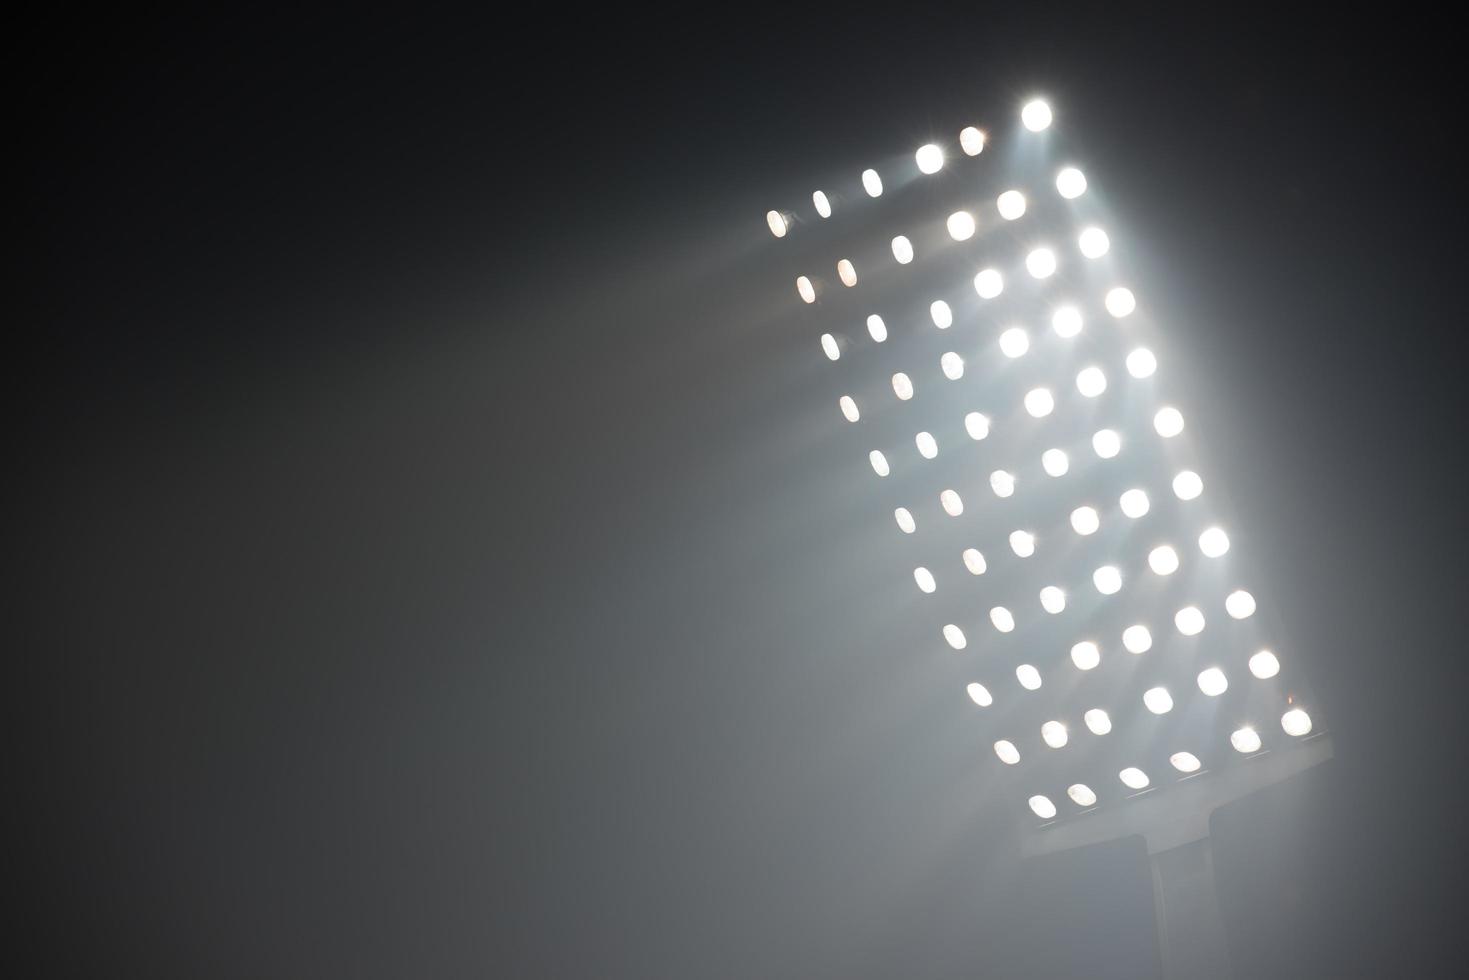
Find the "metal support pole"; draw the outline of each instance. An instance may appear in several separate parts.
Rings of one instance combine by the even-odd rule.
[[[1233,977],[1215,882],[1212,850],[1209,838],[1205,837],[1150,855],[1158,938],[1164,977],[1173,980],[1229,980]]]

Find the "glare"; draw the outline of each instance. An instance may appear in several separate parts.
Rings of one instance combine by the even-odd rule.
[[[1011,533],[1009,537],[1009,543],[1014,553],[1019,557],[1026,558],[1032,556],[1035,550],[1035,536],[1029,532],[1018,530]]]
[[[914,252],[911,241],[905,236],[899,235],[892,239],[891,246],[894,257],[899,264],[908,264],[914,259]]]
[[[1025,354],[1029,349],[1029,340],[1027,332],[1022,327],[1011,327],[1000,334],[999,342],[1002,353],[1009,358],[1017,358]]]
[[[1312,730],[1312,723],[1310,717],[1303,709],[1294,708],[1284,713],[1281,720],[1284,731],[1289,735],[1297,737],[1306,735]]]
[[[1098,591],[1104,595],[1112,595],[1121,590],[1122,580],[1120,571],[1113,565],[1099,567],[1093,574],[1093,582]]]
[[[933,575],[927,568],[921,566],[914,569],[913,575],[916,583],[921,591],[926,594],[932,594],[936,589],[936,582]]]
[[[1077,668],[1084,671],[1092,670],[1100,664],[1100,651],[1096,644],[1090,641],[1082,641],[1072,646],[1070,653],[1071,659]]]
[[[978,412],[971,412],[966,414],[964,422],[966,431],[973,440],[980,441],[988,437],[990,426],[989,418]]]
[[[1095,226],[1084,229],[1078,236],[1078,247],[1082,254],[1089,259],[1099,258],[1107,253],[1110,247],[1110,241],[1105,231]]]
[[[878,173],[873,169],[866,169],[862,175],[862,181],[864,189],[869,196],[875,198],[880,196],[883,191],[883,186],[882,181]]]
[[[922,146],[916,151],[915,158],[918,168],[923,174],[930,175],[937,172],[944,166],[944,155],[942,150],[938,145],[930,143]]]
[[[1088,186],[1086,178],[1082,171],[1074,167],[1068,167],[1061,170],[1056,176],[1055,185],[1062,198],[1075,199],[1085,192]]]
[[[1277,675],[1281,667],[1278,658],[1269,650],[1262,650],[1251,656],[1248,665],[1251,674],[1258,679],[1268,679]]]
[[[1198,543],[1201,551],[1205,556],[1213,558],[1221,556],[1228,552],[1230,545],[1229,538],[1224,530],[1216,526],[1206,529],[1199,537]]]
[[[841,410],[846,419],[851,422],[857,422],[861,416],[855,401],[849,396],[841,396],[839,403]]]
[[[1099,529],[1100,523],[1098,512],[1090,506],[1082,506],[1073,510],[1070,516],[1070,522],[1076,533],[1085,536],[1093,534]]]
[[[1169,712],[1173,706],[1173,700],[1166,688],[1159,686],[1147,690],[1143,696],[1144,703],[1148,710],[1155,714],[1163,714]]]
[[[1139,347],[1130,352],[1126,360],[1127,371],[1135,378],[1142,379],[1152,376],[1155,372],[1157,367],[1157,360],[1153,353],[1147,348]]]
[[[1132,789],[1139,790],[1146,788],[1149,784],[1149,777],[1139,769],[1134,767],[1130,767],[1120,771],[1119,778],[1125,785]]]
[[[987,566],[986,562],[981,552],[974,548],[967,548],[962,554],[962,559],[968,571],[974,575],[981,575],[985,573]]]
[[[906,534],[913,534],[916,530],[916,522],[911,512],[907,508],[901,507],[897,507],[894,512],[895,520],[901,531]]]
[[[1055,586],[1046,586],[1040,592],[1040,600],[1045,612],[1052,614],[1058,614],[1064,610],[1066,603],[1066,598],[1063,590]]]
[[[983,707],[988,707],[993,703],[993,699],[989,691],[983,685],[976,682],[967,684],[966,691],[971,700],[978,706]]]
[[[1057,813],[1055,805],[1046,797],[1042,795],[1034,795],[1029,800],[1029,806],[1036,815],[1042,819],[1047,820],[1054,818]]]
[[[1227,677],[1219,667],[1210,667],[1198,674],[1197,681],[1200,690],[1207,696],[1216,697],[1224,693],[1228,687]]]
[[[1024,105],[1021,111],[1021,118],[1025,128],[1033,132],[1043,131],[1050,126],[1053,118],[1052,110],[1046,101],[1034,99]]]
[[[1112,724],[1109,715],[1104,709],[1094,708],[1086,711],[1083,716],[1084,722],[1089,730],[1096,735],[1107,735],[1112,729]]]
[[[1105,299],[1105,306],[1109,314],[1117,318],[1123,318],[1134,312],[1136,305],[1135,295],[1127,287],[1115,287],[1107,292]]]
[[[1119,499],[1120,508],[1127,517],[1137,519],[1146,515],[1150,509],[1150,502],[1146,492],[1138,488],[1133,488],[1124,492]]]
[[[1122,635],[1122,639],[1125,649],[1134,654],[1141,654],[1151,649],[1152,641],[1151,633],[1145,625],[1135,624],[1125,629]]]
[[[1085,807],[1093,806],[1097,801],[1096,795],[1087,785],[1078,783],[1069,787],[1067,791],[1068,795],[1078,806]]]
[[[778,238],[783,238],[787,231],[788,226],[785,217],[779,212],[775,210],[770,210],[766,216],[768,225],[773,235]]]
[[[990,484],[993,491],[996,495],[1002,498],[1010,497],[1014,493],[1016,484],[1014,475],[1004,470],[996,470],[990,476]]]
[[[956,650],[963,650],[967,645],[967,641],[963,632],[957,625],[952,624],[948,624],[943,627],[943,634],[945,639],[952,648]]]
[[[1079,334],[1083,325],[1083,319],[1078,309],[1073,306],[1063,306],[1054,311],[1051,321],[1052,327],[1055,333],[1062,338],[1072,338]]]
[[[1023,216],[1026,210],[1027,203],[1023,194],[1017,190],[1008,190],[999,195],[996,201],[997,210],[1004,220],[1015,220]]]
[[[999,632],[1006,633],[1012,632],[1015,627],[1015,621],[1012,614],[1005,607],[993,607],[989,614],[992,623]]]
[[[1249,754],[1259,751],[1263,745],[1258,733],[1252,728],[1245,727],[1234,731],[1230,737],[1231,744],[1236,750],[1244,754]]]
[[[976,293],[982,298],[989,299],[997,297],[1003,291],[1003,278],[998,270],[990,268],[982,270],[976,275],[973,282]]]
[[[1201,478],[1196,472],[1189,470],[1179,472],[1172,481],[1172,485],[1175,495],[1181,500],[1187,501],[1195,499],[1202,493],[1203,485]]]
[[[939,300],[930,304],[930,316],[936,327],[940,329],[948,329],[953,323],[952,310],[945,301]]]
[[[1120,436],[1115,430],[1103,429],[1094,434],[1092,441],[1094,451],[1100,458],[1109,459],[1116,457],[1120,453],[1121,443]]]
[[[1007,740],[1000,740],[994,743],[994,748],[997,755],[1006,764],[1013,765],[1018,763],[1020,759],[1019,751],[1014,744]]]
[[[933,435],[925,431],[916,434],[915,441],[919,454],[927,459],[931,459],[935,458],[938,452],[938,448],[936,440]]]
[[[960,133],[960,144],[964,153],[969,156],[978,156],[982,151],[985,144],[985,134],[975,127],[970,126],[963,129]]]
[[[1054,400],[1050,391],[1045,388],[1036,388],[1028,392],[1024,398],[1024,405],[1026,410],[1032,417],[1040,418],[1050,415],[1054,408]]]
[[[914,393],[914,389],[910,378],[906,373],[898,372],[893,375],[892,380],[892,385],[895,395],[901,400],[908,400],[912,398]]]
[[[1148,562],[1150,567],[1155,574],[1165,576],[1173,574],[1178,569],[1180,564],[1178,555],[1172,547],[1167,545],[1155,547],[1148,555]]]
[[[835,361],[839,359],[840,355],[840,349],[834,336],[828,333],[822,335],[821,342],[823,351],[830,360]]]
[[[888,330],[882,317],[876,314],[872,314],[867,317],[866,323],[868,331],[874,341],[880,343],[885,341],[888,336]]]
[[[1185,773],[1192,773],[1197,771],[1202,767],[1199,759],[1190,752],[1177,752],[1170,757],[1170,763],[1179,771]]]
[[[1205,619],[1201,611],[1195,606],[1188,606],[1179,610],[1175,615],[1175,624],[1180,633],[1187,636],[1193,636],[1199,634],[1205,628]]]
[[[1239,620],[1245,619],[1253,615],[1256,610],[1256,602],[1252,594],[1244,590],[1236,590],[1227,596],[1225,602],[1226,611],[1230,617]]]
[[[1056,272],[1058,264],[1057,256],[1051,248],[1041,247],[1028,252],[1025,262],[1027,270],[1032,277],[1039,279],[1048,278]]]
[[[825,219],[830,217],[832,213],[831,204],[826,194],[820,190],[813,192],[812,199],[816,210],[821,218]]]
[[[958,493],[951,489],[946,489],[941,492],[940,497],[941,505],[943,509],[948,515],[956,517],[963,513],[963,503]]]
[[[1066,727],[1061,722],[1053,720],[1043,724],[1041,729],[1042,739],[1049,747],[1056,748],[1064,747],[1068,741],[1068,733]]]
[[[950,351],[943,354],[940,361],[943,374],[950,380],[959,380],[964,374],[964,360],[955,352]]]
[[[1085,397],[1091,398],[1098,397],[1106,390],[1107,382],[1104,372],[1097,366],[1088,366],[1078,373],[1076,377],[1076,385],[1080,393]]]
[[[1182,432],[1184,427],[1183,415],[1176,408],[1169,406],[1158,411],[1154,418],[1155,431],[1164,438],[1173,438]]]
[[[1038,670],[1031,664],[1021,664],[1015,669],[1017,679],[1023,688],[1033,691],[1039,689],[1042,685],[1042,680]]]
[[[815,290],[812,281],[804,275],[799,277],[796,281],[798,292],[803,301],[809,304],[815,302]]]
[[[838,275],[840,280],[845,286],[850,287],[854,286],[857,281],[857,276],[855,268],[850,260],[844,258],[838,261],[837,266]]]
[[[949,235],[955,241],[961,242],[970,239],[976,232],[976,222],[974,216],[967,211],[961,210],[953,213],[947,218],[946,224]]]
[[[1044,471],[1051,477],[1059,477],[1065,475],[1069,469],[1069,460],[1066,453],[1059,449],[1049,449],[1042,454],[1042,463]]]
[[[881,477],[886,477],[890,471],[889,465],[883,453],[877,450],[872,450],[869,455],[870,462],[874,471]]]

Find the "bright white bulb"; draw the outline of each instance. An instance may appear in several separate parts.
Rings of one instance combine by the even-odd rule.
[[[1065,475],[1069,469],[1069,459],[1066,453],[1059,449],[1048,449],[1042,455],[1042,463],[1044,471],[1051,477],[1059,477]]]
[[[1029,340],[1027,332],[1021,327],[1012,327],[1002,332],[999,341],[1001,352],[1008,358],[1017,358],[1024,355],[1029,349]]]
[[[900,235],[892,238],[891,247],[895,260],[900,264],[910,264],[914,257],[914,250],[911,242],[906,236]]]
[[[930,143],[922,146],[916,151],[915,158],[917,166],[921,173],[928,175],[938,172],[944,166],[944,155],[942,150],[938,145]]]
[[[1027,270],[1032,277],[1038,279],[1048,278],[1056,272],[1058,265],[1057,257],[1054,251],[1049,248],[1042,247],[1033,250],[1027,254],[1025,262]]]
[[[1131,290],[1125,287],[1115,287],[1106,293],[1104,303],[1108,313],[1117,318],[1123,318],[1133,313],[1136,307],[1136,299]]]
[[[1049,747],[1056,748],[1064,747],[1070,739],[1065,725],[1058,721],[1052,720],[1043,724],[1041,730],[1043,740]]]
[[[1198,541],[1200,549],[1205,556],[1213,558],[1220,557],[1229,551],[1230,544],[1229,539],[1225,531],[1218,527],[1210,527],[1200,534]]]
[[[1201,672],[1197,678],[1198,685],[1203,694],[1212,697],[1216,697],[1224,693],[1228,687],[1227,677],[1219,667],[1210,667]]]
[[[936,457],[938,453],[938,447],[935,437],[930,433],[924,431],[916,434],[915,439],[916,446],[921,456],[927,459],[932,459]]]
[[[844,395],[840,398],[839,403],[842,412],[845,418],[850,422],[857,422],[860,418],[860,413],[855,401],[849,396]]]
[[[1179,568],[1180,562],[1177,553],[1171,546],[1163,545],[1153,549],[1148,556],[1148,562],[1150,567],[1155,574],[1165,576],[1173,574]]]
[[[985,144],[985,136],[983,132],[975,127],[969,126],[960,131],[960,142],[961,148],[965,154],[972,157],[981,154]]]
[[[1251,656],[1248,665],[1251,674],[1258,679],[1269,679],[1279,674],[1280,664],[1278,659],[1270,650],[1262,650]]]
[[[993,698],[987,688],[977,682],[972,682],[966,686],[966,692],[972,701],[979,707],[989,707],[993,702]]]
[[[1009,535],[1009,543],[1014,553],[1019,557],[1026,558],[1032,556],[1035,551],[1035,536],[1029,532],[1017,530]]]
[[[1113,430],[1103,429],[1094,434],[1092,441],[1094,451],[1100,458],[1107,459],[1113,458],[1119,454],[1121,446],[1121,440],[1119,434]]]
[[[1119,499],[1120,507],[1125,516],[1136,520],[1144,516],[1150,511],[1150,501],[1145,491],[1137,488],[1132,488],[1123,493]]]
[[[1021,664],[1016,669],[1017,679],[1023,688],[1034,691],[1042,687],[1042,680],[1038,670],[1031,664]]]
[[[820,190],[813,192],[812,198],[815,209],[821,218],[825,219],[830,217],[832,213],[832,209],[830,201],[826,194]]]
[[[798,293],[803,301],[809,304],[814,302],[816,297],[814,285],[810,279],[804,275],[797,278],[796,282]]]
[[[834,336],[828,333],[822,335],[821,342],[823,351],[829,360],[835,361],[840,358],[840,348]]]
[[[985,573],[987,564],[981,552],[973,548],[967,548],[962,554],[962,559],[968,571],[974,575],[981,575]]]
[[[1003,278],[999,271],[991,268],[982,270],[976,275],[973,282],[976,293],[982,298],[991,299],[1000,295],[1003,290]]]
[[[1147,348],[1139,347],[1130,352],[1126,359],[1126,367],[1129,374],[1135,379],[1144,379],[1150,377],[1157,371],[1157,361],[1155,355]]]
[[[1099,529],[1100,523],[1098,512],[1090,506],[1084,506],[1074,509],[1070,516],[1070,522],[1076,533],[1085,536],[1091,535]]]
[[[1076,377],[1076,387],[1084,397],[1092,398],[1100,396],[1106,389],[1107,381],[1104,373],[1098,366],[1088,366],[1078,373]]]
[[[1036,99],[1026,102],[1021,111],[1021,119],[1025,128],[1033,132],[1043,131],[1051,125],[1053,117],[1052,109],[1044,100]]]
[[[1308,734],[1312,728],[1312,723],[1310,717],[1303,709],[1294,708],[1284,713],[1281,720],[1284,731],[1291,736],[1298,737]]]
[[[927,568],[921,566],[914,569],[913,575],[916,583],[921,592],[928,594],[934,593],[936,589],[936,582],[934,576]]]
[[[1055,586],[1047,586],[1040,591],[1040,599],[1042,606],[1047,613],[1058,614],[1065,609],[1066,599],[1064,591]]]
[[[1024,196],[1019,190],[1008,190],[999,195],[996,201],[997,209],[1002,218],[1008,221],[1015,220],[1024,215],[1027,204]]]
[[[1088,186],[1086,178],[1082,171],[1074,167],[1068,167],[1061,170],[1056,177],[1055,184],[1058,192],[1064,199],[1075,199],[1085,192]]]
[[[940,493],[940,500],[942,508],[949,516],[959,517],[963,512],[963,504],[959,494],[951,489],[946,489]]]
[[[867,317],[866,323],[869,334],[875,342],[882,343],[888,338],[888,330],[882,317],[876,314],[872,314]]]
[[[895,395],[901,400],[910,400],[914,394],[914,388],[911,380],[907,374],[899,371],[892,376],[892,385]]]
[[[1052,328],[1057,335],[1063,338],[1072,338],[1079,334],[1083,326],[1083,319],[1078,309],[1073,306],[1063,306],[1054,311],[1051,321]]]
[[[906,534],[913,534],[916,530],[916,522],[911,512],[907,508],[901,507],[897,507],[894,512],[895,520],[901,531]]]
[[[1054,399],[1050,391],[1045,388],[1036,388],[1027,393],[1024,399],[1024,405],[1026,410],[1032,417],[1041,418],[1048,416],[1054,410]]]
[[[1086,711],[1083,716],[1084,722],[1090,731],[1098,736],[1108,734],[1112,729],[1112,724],[1109,715],[1104,709],[1094,708]]]
[[[787,231],[788,226],[785,218],[779,211],[771,210],[766,215],[768,225],[773,235],[777,238],[783,238]]]
[[[1093,574],[1094,585],[1102,595],[1111,595],[1120,591],[1122,584],[1121,572],[1114,566],[1104,566],[1097,569]]]
[[[939,300],[930,304],[930,315],[933,322],[938,329],[947,329],[953,324],[953,316],[951,308],[945,301]]]
[[[1175,615],[1175,624],[1180,633],[1187,636],[1193,636],[1199,634],[1205,628],[1205,619],[1201,611],[1195,605],[1182,608]]]
[[[1012,632],[1015,628],[1015,621],[1013,616],[1005,607],[993,607],[989,614],[992,623],[997,630],[1003,633]]]
[[[1182,414],[1176,408],[1169,406],[1161,409],[1155,414],[1154,423],[1155,431],[1164,438],[1172,438],[1180,434],[1184,427],[1184,420]]]
[[[862,175],[862,181],[864,189],[869,196],[875,198],[880,196],[883,191],[883,186],[882,181],[878,173],[873,169],[866,169]]]
[[[945,352],[941,357],[941,369],[946,378],[950,380],[957,380],[963,377],[964,369],[964,360],[955,352]]]
[[[855,286],[857,279],[857,274],[853,263],[849,260],[844,258],[838,261],[837,266],[838,275],[840,280],[844,286],[851,287]]]
[[[967,641],[963,631],[956,625],[952,624],[948,624],[943,627],[943,635],[948,644],[955,650],[963,650],[967,645]]]
[[[1067,791],[1068,795],[1079,807],[1090,807],[1096,804],[1097,797],[1094,791],[1084,784],[1077,783],[1070,786]]]
[[[966,431],[973,440],[980,441],[988,436],[990,428],[989,418],[978,412],[971,412],[966,414],[964,421]]]
[[[1177,752],[1170,757],[1170,763],[1179,771],[1185,773],[1192,773],[1198,771],[1201,767],[1201,762],[1196,756],[1188,752]]]
[[[1076,644],[1071,648],[1070,655],[1075,666],[1079,669],[1085,671],[1092,670],[1100,664],[1100,651],[1095,643],[1090,641],[1083,641]]]
[[[1256,602],[1252,594],[1244,590],[1235,590],[1226,597],[1225,603],[1226,611],[1230,617],[1239,620],[1248,618],[1256,612]]]
[[[1163,714],[1169,712],[1173,706],[1173,700],[1167,689],[1161,686],[1152,688],[1145,692],[1143,697],[1144,703],[1148,710],[1155,714]]]
[[[1172,486],[1175,494],[1180,500],[1188,501],[1195,499],[1202,493],[1203,487],[1202,481],[1197,472],[1186,470],[1176,475],[1172,482]]]
[[[1132,789],[1139,790],[1146,788],[1149,784],[1149,777],[1139,769],[1134,767],[1130,767],[1120,771],[1119,778],[1125,785]]]
[[[1151,649],[1153,641],[1150,632],[1146,626],[1139,624],[1135,624],[1125,629],[1122,635],[1124,647],[1133,654],[1141,654]]]
[[[1031,809],[1037,816],[1044,820],[1049,820],[1055,817],[1057,813],[1054,803],[1048,798],[1042,795],[1035,795],[1030,798],[1028,802]]]
[[[976,222],[974,216],[968,211],[961,210],[953,213],[947,218],[946,225],[950,238],[957,242],[967,241],[976,233]]]
[[[1006,471],[996,470],[990,476],[990,484],[993,491],[998,497],[1005,498],[1012,496],[1015,490],[1016,482],[1014,476]]]
[[[1078,237],[1078,248],[1087,259],[1096,259],[1106,254],[1110,248],[1110,241],[1105,231],[1097,227],[1088,227],[1081,232]]]
[[[1017,764],[1020,760],[1020,755],[1015,745],[1007,740],[1000,740],[994,743],[994,749],[998,757],[1005,763],[1011,765]]]
[[[1260,750],[1262,746],[1261,738],[1254,729],[1246,727],[1237,730],[1231,734],[1230,739],[1233,747],[1243,754],[1251,754]]]
[[[869,455],[869,460],[874,471],[881,477],[885,477],[889,475],[890,469],[888,462],[883,453],[877,450],[872,450]]]

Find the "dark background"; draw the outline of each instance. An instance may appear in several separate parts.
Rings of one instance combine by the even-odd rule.
[[[59,22],[16,29],[19,187],[10,388],[18,396],[9,691],[17,704],[15,873],[28,941],[52,975],[177,976],[851,977],[1156,975],[1151,888],[1136,840],[1024,866],[953,687],[905,658],[922,626],[878,613],[898,565],[876,558],[870,507],[849,489],[864,460],[833,435],[835,395],[810,335],[783,319],[790,283],[761,217],[780,190],[978,122],[1000,128],[1024,96],[1043,88],[1153,262],[1143,275],[1178,322],[1211,452],[1229,462],[1232,505],[1248,519],[1282,619],[1331,719],[1338,759],[1215,819],[1215,862],[1239,977],[1453,974],[1462,910],[1464,405],[1460,67],[1447,28],[1397,10],[1303,21],[1030,8],[954,15],[911,8],[804,19],[727,9],[472,21],[386,17]]]

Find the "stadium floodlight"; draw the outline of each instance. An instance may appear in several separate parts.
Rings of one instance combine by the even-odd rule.
[[[785,302],[819,339],[823,356],[801,349],[831,377],[843,418],[829,421],[882,479],[863,476],[875,518],[899,525],[880,538],[920,589],[903,597],[914,611],[914,656],[956,666],[954,694],[986,768],[1021,823],[1025,853],[1048,853],[1142,831],[1155,862],[1155,881],[1181,881],[1174,856],[1206,845],[1211,810],[1330,757],[1330,739],[1249,560],[1252,541],[1224,506],[1194,429],[1184,427],[1190,383],[1174,366],[1187,358],[1163,336],[1182,311],[1168,312],[1133,257],[1147,253],[1106,205],[1104,173],[1090,173],[1051,103],[1033,98],[987,135],[973,126],[921,146],[913,157],[919,174],[945,173],[916,192],[902,154],[886,156],[901,176],[885,193],[877,170],[862,171],[860,195],[850,169],[840,176],[842,222],[812,221],[802,193],[751,219],[765,246],[799,257],[778,282]],[[1171,946],[1164,922],[1165,972],[1185,976],[1191,950]],[[811,199],[819,218],[830,217],[832,200],[819,190]],[[881,213],[881,224],[862,225],[863,208]]]

